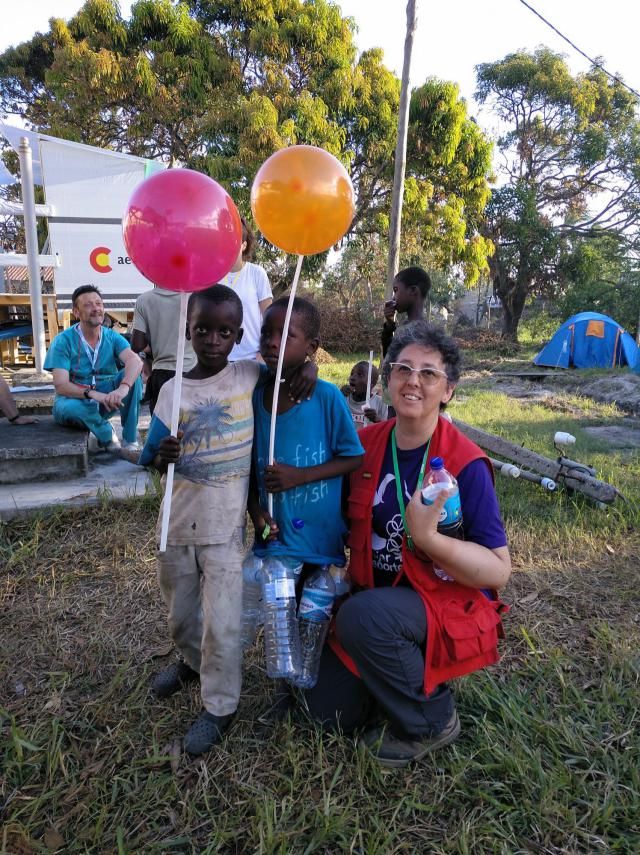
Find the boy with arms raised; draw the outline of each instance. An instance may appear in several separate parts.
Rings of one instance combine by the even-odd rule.
[[[184,743],[189,754],[201,754],[219,742],[231,723],[239,701],[241,682],[241,625],[243,529],[245,524],[254,426],[252,396],[260,375],[267,371],[253,360],[227,361],[233,346],[242,339],[242,304],[236,293],[226,286],[218,285],[190,295],[187,316],[187,332],[197,359],[196,365],[183,376],[178,438],[170,436],[171,408],[175,379],[162,386],[140,463],[154,466],[163,474],[170,463],[176,463],[167,551],[158,555],[158,576],[161,592],[169,611],[169,626],[181,659],[155,676],[151,687],[157,697],[168,697],[199,676],[204,709],[188,731]],[[294,383],[296,398],[300,387]]]

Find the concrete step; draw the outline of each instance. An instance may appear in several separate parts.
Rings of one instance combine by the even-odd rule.
[[[94,505],[104,501],[120,501],[155,493],[153,480],[147,471],[115,455],[100,454],[89,457],[89,474],[62,481],[54,478],[44,483],[23,483],[11,485],[0,485],[0,521],[7,521],[56,508],[68,508]]]
[[[71,479],[86,475],[88,471],[87,431],[71,429],[56,424],[51,416],[39,416],[39,423],[31,425],[12,425],[6,419],[0,420],[0,484],[14,484],[30,482]]]
[[[53,403],[55,394],[53,390],[30,390],[24,391],[14,392],[12,396],[16,406],[22,415],[32,415],[36,416],[45,415],[49,415],[52,413]]]

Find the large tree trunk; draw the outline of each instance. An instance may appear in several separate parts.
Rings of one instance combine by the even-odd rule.
[[[490,263],[495,294],[501,298],[503,314],[502,338],[517,342],[518,327],[529,291],[533,282],[533,277],[526,272],[520,271],[516,279],[508,275],[496,252]]]
[[[387,299],[391,297],[393,280],[398,270],[401,232],[401,221],[406,163],[407,133],[408,128],[410,93],[410,68],[414,34],[416,27],[416,8],[417,0],[408,0],[406,10],[406,30],[401,88],[398,123],[398,134],[396,147],[393,191],[391,209],[388,264],[386,293]]]
[[[503,305],[502,338],[512,341],[517,342],[518,336],[518,326],[522,311],[522,307],[519,309],[512,303],[508,300],[506,300],[501,297]],[[521,305],[524,306],[524,300]]]
[[[502,338],[517,342],[519,322],[523,311],[530,284],[520,279],[515,279],[505,276],[496,275],[493,280],[495,293],[501,298],[503,313]]]

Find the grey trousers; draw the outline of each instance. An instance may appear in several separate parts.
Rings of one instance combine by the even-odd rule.
[[[310,714],[330,729],[338,727],[347,733],[365,725],[381,715],[389,721],[392,731],[399,737],[419,738],[438,733],[446,726],[455,708],[453,696],[447,685],[441,685],[429,696],[424,694],[424,649],[427,629],[425,608],[418,594],[411,587],[379,588],[358,592],[341,605],[336,621],[336,632],[341,644],[357,665],[361,679],[352,674],[326,644],[323,652],[318,683],[304,694]]]
[[[240,638],[242,601],[242,529],[237,528],[228,543],[200,546],[168,546],[165,553],[158,553],[157,575],[163,599],[168,609],[168,621],[171,634],[177,649],[189,666],[200,673],[202,702],[206,710],[218,716],[232,714],[237,708],[240,696],[242,651]]]

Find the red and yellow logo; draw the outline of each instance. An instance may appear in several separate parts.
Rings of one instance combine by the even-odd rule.
[[[109,255],[111,251],[110,248],[101,246],[93,249],[89,257],[90,264],[94,270],[100,273],[108,273],[112,271],[112,267],[110,265],[110,259]]]

